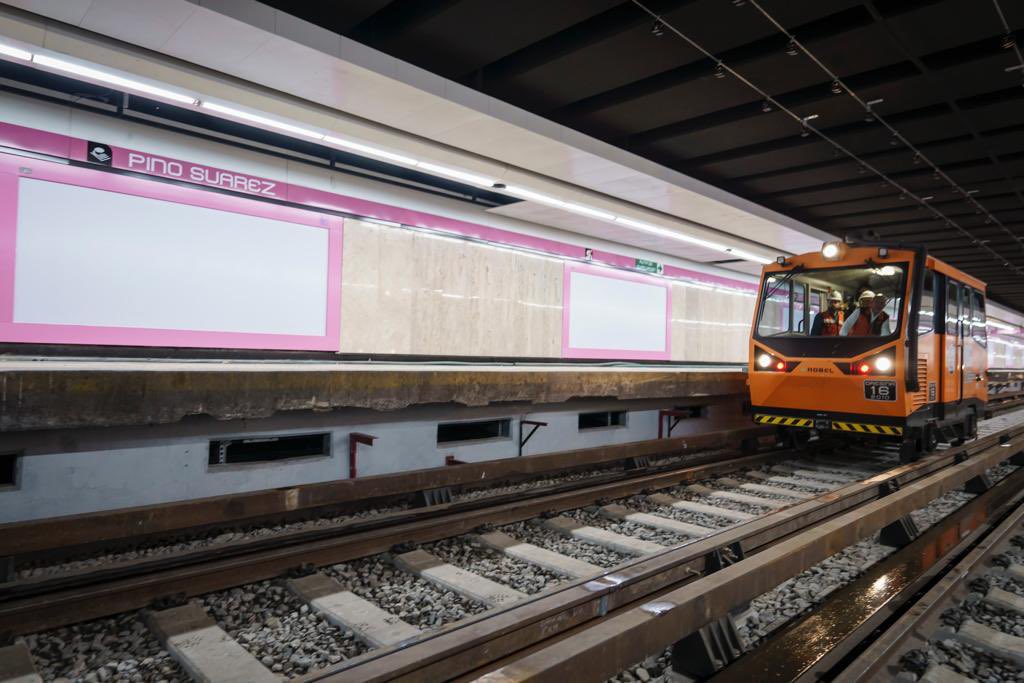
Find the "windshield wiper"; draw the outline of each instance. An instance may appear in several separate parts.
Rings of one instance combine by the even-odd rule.
[[[797,265],[776,282],[775,286],[766,293],[765,300],[768,300],[774,294],[795,275],[804,271],[805,267],[802,265]]]

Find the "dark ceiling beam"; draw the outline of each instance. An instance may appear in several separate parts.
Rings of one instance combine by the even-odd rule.
[[[728,124],[739,123],[764,115],[761,100],[752,100],[727,109],[720,110],[682,121],[671,123],[628,136],[630,145],[640,147],[659,143],[658,142]],[[893,84],[920,75],[909,61],[882,67],[845,78],[846,83],[859,89],[871,89]],[[825,99],[837,97],[830,90],[830,81],[820,81],[811,85],[773,97],[789,110],[815,104]]]
[[[547,112],[547,116],[560,120],[571,120],[592,114],[612,106],[621,104],[643,97],[707,76],[710,60],[703,58],[688,63],[568,104]],[[806,41],[833,40],[839,38],[842,34],[872,24],[870,14],[862,7],[856,6],[806,23],[793,30]],[[787,46],[788,40],[785,36],[775,33],[766,37],[723,51],[717,55],[722,61],[736,68],[768,56],[781,53]]]
[[[615,37],[639,26],[652,24],[649,16],[641,11],[631,2],[625,2],[536,42],[472,71],[464,73],[455,79],[461,82],[484,88],[515,77],[595,44]],[[694,3],[698,0],[650,0],[647,5],[658,14],[665,14]]]
[[[967,46],[955,46],[939,53],[917,58],[880,14],[876,0],[866,0],[865,5],[893,42],[901,51],[905,58],[912,60],[916,66],[923,69],[925,77],[934,91],[939,93],[951,108],[962,126],[971,133],[977,144],[985,151],[995,167],[1013,190],[1020,205],[1024,206],[1024,191],[1014,183],[1001,161],[1002,155],[996,152],[980,133],[977,127],[965,113],[959,101],[949,91],[948,84],[938,76],[937,72],[962,59],[961,55]],[[994,40],[985,40],[990,56],[998,51],[1004,50],[1003,46]],[[976,52],[978,47],[973,47],[971,52]],[[1019,49],[1017,53],[1019,59],[1020,54]]]
[[[457,5],[462,0],[395,0],[365,19],[349,31],[347,35],[356,41],[368,44],[378,44],[391,41],[399,37],[405,32],[414,28],[419,24]]]
[[[743,176],[734,176],[733,180],[739,182],[753,181],[767,179],[808,171],[826,170],[832,168],[840,167],[852,163],[850,157],[842,156],[833,159],[796,166],[787,166]],[[918,148],[927,153],[937,148],[974,140],[973,136],[969,134],[962,134],[948,137],[938,138],[916,144]],[[1024,131],[1024,123],[1015,123],[1010,125],[980,130],[979,135],[983,138],[992,138],[1005,135],[1010,135]],[[889,149],[884,149],[864,153],[859,155],[866,160],[907,153]]]
[[[755,155],[788,150],[804,145],[818,145],[823,144],[820,139],[812,137],[803,138],[799,136],[794,124],[793,133],[770,140],[726,149],[704,155],[680,159],[675,166],[680,170],[686,171],[710,164],[726,161],[735,161]],[[886,115],[886,120],[896,127],[925,122],[929,119],[951,112],[946,103],[940,103]],[[962,99],[957,103],[965,110],[998,103],[1013,102],[1024,98],[1024,89],[1014,86]],[[871,132],[875,125],[858,118],[857,120],[837,123],[828,127],[817,127],[821,132],[831,138],[839,138],[849,134]],[[859,154],[863,150],[853,150]]]
[[[800,186],[774,192],[760,192],[758,196],[772,198],[793,197],[799,195],[862,187],[879,184],[880,180],[876,175],[869,173],[856,174],[851,178],[814,185]],[[993,164],[987,159],[970,159],[941,165],[942,169],[949,174],[970,170],[990,168]],[[931,179],[932,171],[925,167],[911,166],[908,170],[887,172],[888,177],[904,182]],[[971,190],[977,185],[1004,180],[1000,176],[990,180],[985,179],[970,182]],[[875,155],[874,159],[864,158],[873,162],[873,165],[881,163],[877,160],[883,155]],[[940,186],[942,190],[949,191],[949,185],[942,182]],[[884,156],[895,155],[895,152],[886,152]],[[1017,153],[1024,159],[1024,151]],[[847,159],[847,165],[852,162]],[[922,191],[927,197],[927,192]]]

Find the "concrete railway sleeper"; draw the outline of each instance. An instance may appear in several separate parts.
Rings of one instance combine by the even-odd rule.
[[[570,676],[579,681],[600,681],[616,674],[630,665],[670,645],[682,636],[729,614],[730,610],[838,551],[873,534],[943,494],[963,485],[1018,452],[1021,446],[1011,443],[991,446],[965,460],[933,473],[877,499],[794,534],[765,551],[647,599],[634,601],[591,626],[490,670],[486,667],[477,672],[481,681],[513,681],[520,680],[553,681]]]
[[[387,646],[413,637],[421,627],[437,627],[436,623],[413,625],[342,586],[348,578],[339,564],[327,568],[328,574],[319,573],[286,581],[289,590],[310,604],[308,608],[299,607],[291,611],[291,621],[315,621],[317,649],[331,654],[320,662],[305,654],[289,653],[298,665],[326,665],[339,658],[356,656],[367,648]],[[239,601],[237,589],[218,599],[211,594],[201,597],[201,603],[193,602],[148,614],[140,620],[150,625],[186,671],[201,679],[222,676],[212,662],[219,660],[204,650],[222,643],[227,652],[239,653],[237,642],[244,639],[247,646],[257,640],[254,634],[224,626],[212,615],[224,613],[217,601]],[[658,496],[639,494],[624,500],[639,510],[608,504],[588,516],[592,525],[617,524],[621,530],[636,524],[642,533],[658,535],[663,544],[672,544],[713,533],[722,526],[754,517],[749,513],[694,503],[697,513],[650,502]],[[541,575],[552,586],[567,576],[594,576],[627,558],[613,548],[600,548],[611,537],[634,543],[642,550],[657,551],[664,547],[647,539],[636,539],[609,529],[591,527],[598,533],[590,545],[602,564],[593,564],[496,532],[471,539],[474,545],[493,547],[494,538],[504,539],[503,554],[521,563],[513,569],[528,576]],[[456,594],[464,603],[501,604],[502,600],[490,601],[487,596],[504,591],[491,580],[443,562],[421,551],[417,569],[402,554],[394,559],[413,573]],[[571,533],[548,529],[542,524],[521,526],[519,536],[538,543],[570,541]],[[275,589],[264,581],[262,585],[242,588],[242,600],[261,602],[262,595]],[[265,650],[257,650],[259,663],[294,673]],[[504,599],[518,601],[526,596],[506,588]],[[467,609],[450,615],[457,619],[475,611],[467,604]],[[370,575],[380,575],[379,562],[372,560]],[[214,674],[207,676],[196,667],[214,666]],[[665,490],[686,496],[685,485]],[[253,677],[251,657],[243,670]],[[480,564],[462,557],[458,564]],[[569,511],[578,517],[587,517],[588,513]],[[754,469],[749,474],[771,475]],[[673,495],[661,494],[675,503]],[[612,547],[624,541],[612,540]],[[794,491],[793,502],[801,497]],[[650,511],[663,511],[664,517]],[[673,518],[683,516],[690,522]],[[537,536],[549,535],[547,541]],[[726,479],[733,486],[738,482]]]
[[[308,680],[356,681],[468,679],[485,673],[498,664],[516,661],[515,651],[544,653],[544,640],[556,641],[565,634],[583,638],[630,605],[640,606],[671,587],[701,580],[707,560],[719,550],[737,549],[748,558],[727,568],[746,566],[753,559],[777,555],[772,546],[785,544],[784,539],[821,527],[836,518],[856,519],[863,511],[895,493],[881,494],[880,488],[900,493],[913,487],[918,508],[939,495],[945,483],[932,481],[937,477],[956,487],[1012,454],[999,442],[1022,435],[1022,429],[1002,423],[995,432],[975,443],[967,460],[962,459],[965,451],[957,448],[838,489],[819,498],[792,505],[774,513],[764,513],[751,521],[620,567],[598,579],[572,584],[556,593],[539,596],[528,602],[479,617],[397,650],[387,650],[307,676]],[[591,673],[590,662],[576,662],[558,674],[576,680],[601,680],[618,672],[627,662]],[[517,679],[526,674],[512,664],[500,669],[493,680]],[[644,650],[635,662],[661,649],[639,647]],[[704,607],[729,601],[698,599]],[[900,518],[889,507],[897,498],[882,507],[896,519]],[[609,652],[602,649],[599,657],[590,658],[607,660]],[[719,573],[706,577],[713,586]],[[901,488],[886,485],[897,481]],[[916,484],[926,480],[928,487]]]
[[[675,480],[648,481],[643,489],[616,491],[610,483],[593,488],[602,490],[588,501],[579,497],[552,506],[565,512],[529,523],[496,521],[505,527],[475,535],[430,543],[348,563],[312,562],[326,567],[318,572],[304,568],[284,583],[264,582],[202,595],[198,601],[179,597],[170,609],[147,611],[143,618],[185,671],[198,680],[260,680],[264,676],[297,675],[337,663],[343,680],[363,680],[364,668],[388,660],[375,654],[429,647],[489,624],[492,620],[563,596],[575,589],[604,591],[628,580],[632,568],[739,532],[752,551],[775,542],[815,519],[823,519],[857,500],[878,497],[878,481],[913,481],[957,461],[961,455],[994,444],[1001,436],[994,435],[918,464],[884,471],[895,463],[895,453],[865,459],[850,469],[834,464],[799,463],[783,454],[743,462],[749,470],[734,468],[730,477],[716,476],[728,470],[712,469],[699,478],[676,475]],[[257,634],[235,614],[251,604],[265,605],[268,594],[290,605]],[[666,577],[659,571],[637,586],[622,589],[619,596],[650,588]],[[446,614],[424,607],[422,595],[431,591]],[[76,605],[74,595],[50,596],[58,602],[35,606],[50,609],[63,598],[65,607]],[[699,569],[674,567],[674,582]],[[236,658],[246,666],[217,668],[227,658]],[[743,499],[713,495],[742,490]],[[46,643],[46,635],[30,636],[25,642]],[[82,596],[78,596],[79,610],[89,610]],[[703,489],[694,489],[690,481],[700,481]],[[806,508],[802,516],[793,517],[793,511]],[[725,547],[741,549],[742,540]],[[422,680],[437,679],[432,670]],[[390,604],[384,596],[401,596]],[[866,472],[868,480],[851,479]],[[628,555],[642,558],[630,564]],[[646,488],[664,490],[650,495]]]
[[[847,683],[899,676],[909,681],[1021,680],[1024,676],[1024,508],[1024,497],[1019,487],[1008,512],[992,519],[983,533],[970,540],[961,551],[952,554],[926,592],[919,592],[876,633],[862,643],[842,668],[835,673],[835,680]]]

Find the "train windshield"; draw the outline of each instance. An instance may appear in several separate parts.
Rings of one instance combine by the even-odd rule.
[[[759,336],[780,338],[813,337],[888,337],[898,333],[905,292],[905,264],[866,265],[862,266],[790,271],[776,274],[765,279],[757,331]]]

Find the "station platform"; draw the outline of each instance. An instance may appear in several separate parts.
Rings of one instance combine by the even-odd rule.
[[[207,415],[219,420],[264,418],[288,411],[326,411],[347,408],[393,411],[421,405],[454,404],[475,407],[514,402],[537,405],[561,403],[571,399],[601,398],[621,400],[668,399],[684,396],[734,397],[745,391],[745,374],[740,366],[532,363],[526,364],[454,363],[368,363],[317,361],[224,361],[9,357],[0,362],[0,431],[169,424],[191,415]]]

